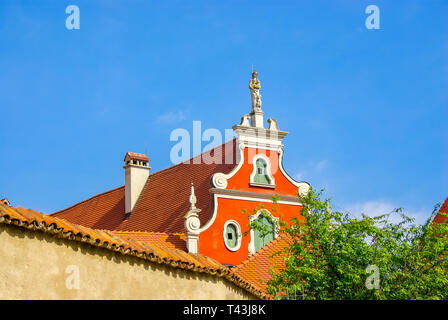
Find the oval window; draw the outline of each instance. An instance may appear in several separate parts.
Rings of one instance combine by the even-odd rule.
[[[229,223],[226,227],[226,234],[225,239],[226,237],[226,243],[228,247],[232,249],[236,247],[238,243],[238,235],[236,226],[233,224]]]

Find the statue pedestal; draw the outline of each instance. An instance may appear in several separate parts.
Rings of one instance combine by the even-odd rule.
[[[264,128],[264,112],[260,111],[256,111],[254,110],[250,113],[251,121],[251,126],[253,127]]]

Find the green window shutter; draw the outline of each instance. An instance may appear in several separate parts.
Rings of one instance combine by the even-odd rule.
[[[258,230],[255,230],[254,233],[254,237],[255,251],[256,251],[260,250],[263,246],[263,239],[260,234],[262,232]]]
[[[274,239],[274,225],[270,222],[268,218],[263,215],[260,215],[257,219],[257,221],[258,225],[267,227],[268,232],[267,234],[263,231],[258,230],[254,230],[254,235],[255,251],[257,251]],[[264,237],[263,235],[264,232]]]
[[[270,184],[270,179],[268,178],[267,171],[267,166],[266,162],[262,159],[257,159],[256,162],[256,169],[255,167],[256,173],[253,181],[257,183]]]
[[[226,227],[226,242],[228,247],[231,248],[235,248],[237,245],[237,240],[238,234],[237,236],[237,231],[236,227],[232,224],[228,224]]]

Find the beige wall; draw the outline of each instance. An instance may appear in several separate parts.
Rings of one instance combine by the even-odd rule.
[[[84,243],[62,239],[39,231],[31,231],[13,226],[0,224],[0,299],[254,299],[252,295],[226,280],[209,275],[192,272],[154,263],[134,257],[124,255],[102,248],[94,247]],[[67,282],[70,288],[77,284],[74,280],[77,267],[79,271],[79,289],[67,289]]]

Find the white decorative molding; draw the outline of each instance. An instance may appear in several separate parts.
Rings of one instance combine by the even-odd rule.
[[[273,196],[275,195],[277,203],[284,203],[284,201],[295,204],[300,205],[300,200],[297,196],[283,195],[274,194],[261,192],[245,191],[241,190],[225,189],[212,188],[208,191],[219,196],[232,196],[241,199],[251,198],[254,202],[260,200],[264,202],[268,202],[273,203]]]
[[[224,189],[227,187],[227,180],[231,178],[235,173],[239,171],[244,162],[244,150],[245,146],[242,144],[238,144],[238,148],[237,148],[239,151],[237,159],[238,164],[235,167],[231,172],[227,174],[221,173],[219,172],[212,175],[211,180],[213,186],[217,188]]]
[[[190,215],[186,217],[185,226],[188,232],[193,233],[197,233],[199,234],[198,230],[200,229],[200,221],[198,216],[196,215]]]
[[[267,150],[274,151],[279,152],[277,151],[283,147],[284,146],[274,146],[262,145],[258,145],[255,143],[250,143],[246,141],[247,142],[241,142],[241,145],[243,145],[245,149],[246,148],[250,148],[262,150]]]
[[[271,169],[271,162],[269,158],[264,154],[259,153],[254,156],[252,161],[253,169],[253,170],[250,176],[250,185],[255,186],[273,188],[275,188],[275,180],[272,174]],[[255,182],[254,179],[256,174],[257,169],[256,162],[259,158],[265,161],[267,166],[266,167],[266,174],[270,180],[270,184],[264,184]]]
[[[304,196],[308,193],[311,188],[310,184],[306,182],[298,182],[291,178],[286,172],[283,167],[283,153],[284,155],[283,149],[279,149],[279,166],[280,170],[285,177],[294,185],[298,188],[298,194],[302,196]]]
[[[249,127],[240,125],[234,125],[233,128],[240,142],[247,146],[264,149],[269,148],[276,149],[283,146],[282,141],[284,137],[289,133],[285,131],[274,130],[270,130],[263,128],[253,126]]]
[[[254,197],[248,196],[243,196],[227,194],[215,194],[216,199],[220,198],[237,200],[250,201],[261,203],[273,203],[272,197],[263,199],[263,198]],[[276,203],[281,204],[291,205],[298,206],[302,206],[302,203],[299,201],[281,200],[277,200]],[[201,232],[203,231],[202,229]]]
[[[269,126],[268,130],[270,130],[279,131],[277,122],[274,118],[270,118],[267,120],[269,124]]]
[[[279,222],[279,218],[273,216],[272,213],[265,209],[261,209],[254,215],[250,217],[250,223],[251,223],[255,220],[262,214],[270,216],[270,217],[274,223],[274,239],[278,237],[279,235],[279,228],[280,230]],[[250,232],[250,242],[248,246],[249,256],[255,254],[255,234],[253,229],[251,227]]]
[[[309,184],[305,182],[299,183],[300,185],[298,191],[299,195],[302,196],[306,196],[311,188]]]
[[[241,246],[242,238],[241,228],[239,224],[234,220],[229,220],[225,222],[223,229],[223,238],[225,245],[227,249],[234,252],[239,250]],[[227,245],[226,230],[226,229],[229,224],[231,224],[235,226],[237,233],[237,245],[233,248],[232,248]]]
[[[215,194],[213,197],[213,209],[211,218],[200,228],[199,232],[202,232],[208,229],[214,222],[217,216],[218,202],[218,198]]]
[[[250,121],[250,114],[248,114],[244,115],[241,119],[241,121],[240,126],[248,126],[246,127],[250,126],[249,119]]]
[[[214,187],[221,189],[226,189],[227,185],[227,179],[226,174],[222,173],[215,173],[212,177],[212,183]]]

